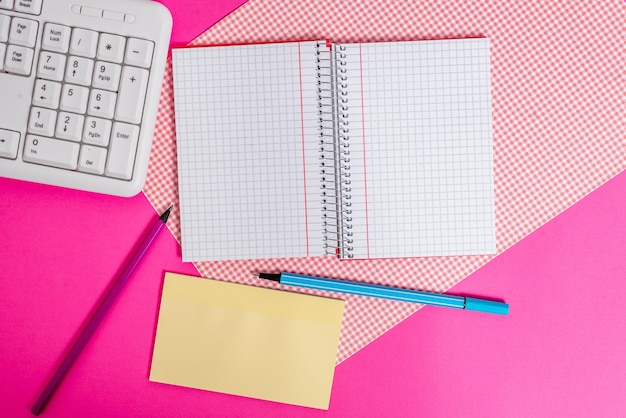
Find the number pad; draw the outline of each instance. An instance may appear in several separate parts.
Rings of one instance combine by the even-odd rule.
[[[129,180],[133,177],[134,162],[153,52],[155,44],[150,41],[47,22],[42,24],[41,52],[39,52],[28,132],[25,161],[97,175]],[[13,34],[12,25],[6,31],[8,36],[20,37],[14,48],[24,48],[31,44],[32,26],[24,25],[15,18],[7,24],[19,25],[20,33]],[[24,74],[31,69],[25,63],[20,71]],[[25,53],[20,49],[17,53]]]

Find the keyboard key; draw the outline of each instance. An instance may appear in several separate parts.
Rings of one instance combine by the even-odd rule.
[[[59,112],[58,120],[57,122],[56,137],[77,142],[81,140],[83,131],[84,116],[73,113],[63,112]]]
[[[66,56],[61,54],[50,52],[41,52],[38,65],[37,77],[38,77],[56,81],[62,81],[63,79],[66,61]]]
[[[97,116],[110,119],[113,118],[117,98],[117,94],[112,92],[94,89],[91,92],[88,108],[88,115]]]
[[[14,0],[0,0],[0,9],[12,9]]]
[[[6,45],[0,43],[0,70],[1,72],[4,68],[4,61],[6,49]]]
[[[123,122],[135,123],[139,123],[141,120],[146,92],[148,83],[148,78],[149,74],[147,70],[134,67],[125,66],[122,71],[122,75],[118,97],[118,101],[115,118]]]
[[[124,20],[124,14],[119,12],[105,10],[103,11],[103,15],[102,17],[106,19],[115,21],[119,22],[123,22]]]
[[[33,56],[33,50],[25,47],[13,45],[9,45],[6,52],[4,70],[11,73],[22,75],[29,75],[31,71]]]
[[[89,88],[66,84],[63,87],[61,96],[60,109],[63,110],[76,113],[85,113],[87,107],[89,92]]]
[[[132,176],[139,132],[139,126],[116,122],[113,126],[109,156],[107,167],[105,173],[107,176],[130,180]]]
[[[129,38],[126,54],[125,64],[147,68],[151,65],[154,46],[154,43],[150,41],[133,38]]]
[[[87,86],[91,84],[94,62],[90,59],[72,56],[68,59],[65,77],[65,81],[82,85]]]
[[[38,26],[38,22],[33,20],[14,17],[12,21],[9,36],[9,42],[17,45],[29,47],[34,47],[37,35]]]
[[[126,39],[124,37],[105,33],[106,34],[101,34],[97,54],[97,59],[118,63],[121,63],[124,57],[124,51],[126,43]]]
[[[71,34],[71,28],[67,26],[50,23],[45,23],[42,39],[42,45],[43,49],[55,52],[65,53],[68,51]]]
[[[42,5],[42,0],[16,0],[15,5],[15,11],[22,12],[32,14],[40,14]]]
[[[73,55],[77,55],[91,58],[95,57],[98,40],[98,33],[90,30],[75,28],[72,32],[69,53]]]
[[[61,84],[56,82],[39,79],[36,81],[33,96],[33,105],[40,106],[52,109],[57,109],[59,105],[61,90]]]
[[[0,14],[0,42],[7,42],[8,40],[9,31],[10,27],[10,17],[6,15]]]
[[[76,169],[80,144],[65,141],[47,138],[31,135],[27,135],[23,156],[24,161],[73,170]]]
[[[86,120],[83,136],[83,142],[94,145],[102,146],[104,147],[108,146],[110,138],[112,122],[107,119],[103,119],[92,117],[87,117]]]
[[[29,120],[28,129],[29,133],[47,136],[49,137],[53,136],[57,117],[57,112],[53,110],[41,108],[33,107],[31,113]]]
[[[101,9],[86,6],[82,6],[81,9],[81,14],[84,15],[92,17],[102,17],[103,10]]]
[[[98,60],[95,67],[92,85],[93,87],[103,89],[114,91],[118,89],[121,72],[121,65],[99,61]]]
[[[4,158],[13,159],[17,157],[18,148],[20,137],[20,133],[13,131],[2,129],[0,129],[0,157]]]
[[[107,149],[89,145],[82,145],[78,165],[78,170],[94,174],[103,174],[106,161]]]

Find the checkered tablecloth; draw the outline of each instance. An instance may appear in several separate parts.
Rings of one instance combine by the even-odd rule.
[[[336,42],[360,42],[451,38],[481,36],[490,38],[494,137],[497,252],[502,252],[625,168],[626,94],[626,5],[623,1],[602,1],[554,2],[539,0],[523,1],[431,1],[305,0],[299,1],[251,0],[196,39],[192,44],[223,44],[328,38]],[[252,271],[280,270],[444,292],[489,261],[489,256],[339,261],[333,258],[278,259],[195,263],[198,270],[204,277],[267,286],[250,275]],[[158,212],[177,200],[175,136],[171,68],[168,62],[145,194]],[[341,362],[418,309],[416,305],[342,295],[347,300],[337,362]],[[177,206],[168,224],[171,231],[180,242],[180,225]]]

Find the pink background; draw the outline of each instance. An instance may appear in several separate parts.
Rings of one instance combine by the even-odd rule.
[[[512,306],[509,317],[426,307],[336,367],[330,411],[320,411],[153,383],[147,381],[162,277],[165,270],[197,275],[192,265],[180,262],[180,247],[165,230],[42,414],[49,417],[97,416],[327,416],[331,417],[436,416],[626,416],[626,323],[621,307],[626,288],[626,249],[626,174],[622,173],[477,271],[449,292],[505,299]],[[145,196],[123,199],[0,179],[0,238],[0,414],[12,417],[32,416],[28,411],[84,320],[156,216]],[[192,2],[165,2],[172,9],[175,21],[173,45],[185,44],[220,17],[220,10]],[[221,3],[223,13],[237,3]]]

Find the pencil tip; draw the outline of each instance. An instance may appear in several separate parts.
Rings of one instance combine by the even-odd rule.
[[[260,273],[258,272],[253,272],[252,274],[257,277],[260,277]]]
[[[159,218],[163,223],[166,223],[169,216],[172,210],[173,206],[172,204]]]

